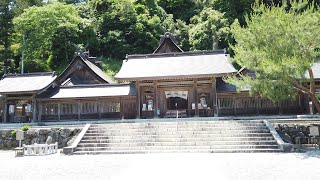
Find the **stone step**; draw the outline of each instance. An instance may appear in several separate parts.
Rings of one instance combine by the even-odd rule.
[[[272,141],[275,139],[271,136],[267,137],[224,137],[204,138],[193,138],[195,137],[187,138],[170,138],[166,137],[162,138],[147,138],[131,139],[124,139],[118,138],[120,139],[102,138],[83,139],[79,142],[81,143],[110,143],[108,142],[117,143],[124,143],[143,142],[147,141],[150,142],[192,142],[211,141],[221,141],[225,142],[232,141]]]
[[[78,147],[77,146],[76,151],[100,151],[119,150],[166,150],[195,149],[277,149],[279,148],[278,145],[222,145],[202,146],[181,146],[177,145],[179,146],[137,146],[117,147]]]
[[[252,133],[230,134],[213,133],[199,134],[182,134],[179,133],[175,134],[167,134],[147,135],[149,134],[143,135],[136,135],[132,134],[122,135],[114,135],[94,134],[96,135],[90,134],[85,134],[83,137],[83,139],[93,139],[91,138],[100,139],[98,138],[105,139],[120,139],[118,138],[125,139],[129,139],[148,138],[165,138],[163,137],[172,138],[193,138],[191,137],[202,138],[221,137],[269,137],[273,136],[269,133]]]
[[[115,123],[97,124],[91,124],[95,126],[100,126],[104,125],[109,126],[128,125],[132,125],[147,124],[151,123],[155,124],[164,125],[175,123],[186,124],[210,124],[214,123],[218,124],[233,123],[239,123],[237,124],[246,123],[258,123],[262,124],[265,122],[262,120],[216,120],[196,121],[198,120],[190,121],[186,121],[178,119],[172,119],[169,121],[151,121],[153,120],[142,122],[121,122]]]
[[[124,131],[113,132],[105,131],[106,132],[91,131],[87,132],[86,135],[93,136],[102,136],[100,135],[107,136],[111,136],[116,135],[114,136],[127,135],[165,135],[184,134],[239,134],[246,133],[244,134],[253,133],[267,133],[271,132],[267,129],[262,129],[260,130],[217,130],[213,131],[200,130],[196,131],[190,130],[167,131],[152,131],[148,130],[144,131],[137,131],[139,132],[134,131],[132,132],[124,130]]]
[[[139,141],[141,142],[123,143],[110,143],[112,142],[106,143],[86,143],[82,142],[78,144],[78,147],[122,147],[141,146],[178,146],[176,145],[183,146],[205,146],[224,145],[277,145],[276,141],[214,141],[194,142],[147,142]]]
[[[188,121],[184,122],[180,121],[174,122],[155,122],[106,124],[100,125],[91,125],[76,148],[75,154],[81,154],[136,153],[169,152],[257,152],[279,152],[280,150],[269,129],[263,121]]]
[[[115,151],[117,150],[109,151],[77,151],[73,153],[76,155],[89,155],[108,154],[135,154],[154,153],[278,153],[282,151],[279,149],[186,149],[184,150],[129,150]]]
[[[226,123],[220,124],[216,123],[208,124],[188,124],[174,123],[170,124],[162,125],[151,123],[147,124],[143,124],[127,125],[121,125],[123,124],[115,125],[91,125],[90,128],[100,128],[111,129],[116,128],[120,129],[127,128],[135,129],[144,128],[155,128],[170,127],[174,128],[178,126],[179,127],[243,127],[250,126],[254,127],[265,126],[265,123],[239,123],[234,124],[230,123]]]
[[[89,128],[87,131],[87,133],[95,133],[114,132],[121,132],[125,131],[130,132],[136,132],[155,131],[199,131],[208,131],[235,130],[267,130],[269,129],[265,126],[260,126],[256,127],[252,126],[246,126],[242,127],[171,127],[151,128],[144,128],[124,129],[126,128],[119,129],[115,129],[95,128]]]

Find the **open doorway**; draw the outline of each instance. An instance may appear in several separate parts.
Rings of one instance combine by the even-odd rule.
[[[171,97],[167,98],[167,110],[181,110],[188,109],[188,101],[185,99],[178,97]]]
[[[188,109],[188,91],[165,91],[167,106],[167,110],[183,110]]]

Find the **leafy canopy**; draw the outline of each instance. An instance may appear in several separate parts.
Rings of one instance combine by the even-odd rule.
[[[237,77],[227,79],[227,81],[236,85],[240,88],[250,87],[252,93],[258,93],[275,101],[289,98],[295,96],[292,87],[296,87],[299,90],[306,91],[297,80],[301,80],[305,79],[305,72],[310,69],[317,57],[320,44],[320,15],[319,11],[315,9],[313,5],[309,5],[306,1],[291,2],[291,9],[284,5],[272,7],[257,3],[253,8],[253,12],[250,17],[246,17],[247,27],[241,26],[237,20],[232,25],[231,31],[237,44],[232,47],[235,53],[234,61],[243,67],[255,71],[257,78],[251,78],[244,75],[239,81]],[[312,94],[308,93],[309,97]]]
[[[27,69],[30,71],[38,71],[51,70],[52,68],[56,68],[62,63],[71,59],[74,52],[73,43],[77,37],[81,32],[80,28],[81,20],[76,9],[73,5],[67,5],[60,3],[52,3],[54,4],[49,4],[39,7],[34,6],[29,8],[19,16],[14,18],[15,31],[17,32],[17,43],[22,43],[23,36],[25,36],[25,42],[21,46],[23,45],[25,50],[25,56]]]

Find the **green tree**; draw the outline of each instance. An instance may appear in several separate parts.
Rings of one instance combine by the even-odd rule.
[[[10,37],[13,32],[13,27],[12,20],[14,16],[14,12],[11,8],[12,4],[12,1],[8,0],[4,0],[0,1],[0,49],[0,63],[1,61],[0,70],[0,75],[2,76],[5,72],[7,68],[4,67],[9,65],[7,63],[12,56],[11,53],[12,53],[10,48],[11,44],[10,41]]]
[[[194,16],[200,12],[202,8],[203,7],[198,5],[192,0],[158,0],[159,5],[165,10],[167,14],[172,14],[174,18],[174,19],[178,19],[186,22],[189,23],[190,18]]]
[[[19,16],[14,18],[14,23],[17,34],[17,38],[20,49],[25,48],[26,72],[43,71],[55,69],[66,64],[71,60],[75,50],[73,44],[79,41],[79,36],[81,33],[81,19],[76,8],[72,5],[67,5],[60,3],[50,3],[40,7],[32,6]],[[32,69],[27,69],[29,62],[30,65],[35,64],[39,66],[28,66]],[[23,41],[23,36],[25,37],[24,44]]]
[[[199,15],[192,17],[191,22],[189,33],[189,41],[191,45],[191,50],[204,50],[221,49],[226,48],[228,44],[227,41],[229,30],[228,19],[224,18],[224,14],[210,8],[204,8]]]
[[[139,0],[135,1],[127,0],[91,0],[91,5],[94,9],[94,13],[97,24],[97,31],[100,47],[100,55],[114,59],[123,59],[126,54],[130,54],[151,53],[157,47],[160,36],[162,33],[159,26],[167,23],[170,18],[161,7],[157,5],[156,1],[150,0]]]
[[[258,93],[275,101],[291,98],[296,96],[296,90],[308,95],[318,111],[320,113],[320,106],[315,93],[315,84],[313,76],[313,72],[311,68],[319,54],[320,43],[320,15],[319,11],[315,9],[313,5],[309,5],[305,0],[298,2],[291,2],[291,9],[285,5],[269,7],[264,4],[258,4],[253,8],[254,12],[252,13],[250,18],[246,18],[247,27],[243,27],[237,20],[233,25],[231,31],[237,43],[233,48],[235,53],[234,60],[241,66],[255,71],[257,78],[251,78],[245,75],[239,80],[235,77],[226,80],[236,85],[240,88],[249,87],[252,93]],[[307,71],[310,77],[306,79],[305,74]]]

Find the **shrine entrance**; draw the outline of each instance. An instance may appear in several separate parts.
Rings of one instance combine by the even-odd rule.
[[[166,103],[167,108],[166,106],[167,111],[166,113],[166,117],[178,117],[176,116],[183,117],[187,117],[188,103],[188,91],[165,91]]]
[[[14,123],[20,123],[31,122],[32,114],[32,101],[26,100],[11,100],[10,102],[9,100],[7,105],[9,122]]]

